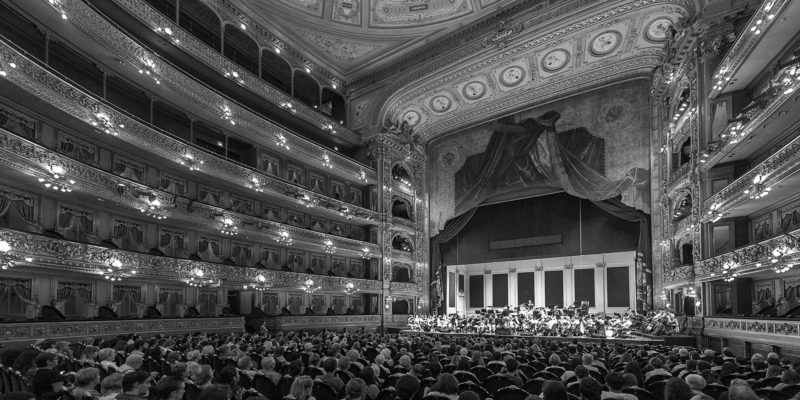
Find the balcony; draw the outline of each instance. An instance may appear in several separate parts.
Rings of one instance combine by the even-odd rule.
[[[689,161],[680,166],[674,171],[670,174],[669,179],[667,186],[667,190],[669,194],[673,194],[674,192],[687,184],[689,179],[689,173],[691,169],[691,161]]]

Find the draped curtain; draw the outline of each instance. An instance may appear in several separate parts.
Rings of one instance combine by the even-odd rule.
[[[22,218],[29,222],[34,222],[34,208],[33,199],[17,195],[13,193],[5,191],[0,191],[0,217],[5,216],[11,208],[9,207],[13,204],[14,208]]]
[[[24,317],[26,314],[26,304],[31,301],[31,296],[30,281],[25,280],[7,279],[0,279],[0,317]]]
[[[443,257],[440,246],[456,237],[472,218],[477,210],[477,206],[447,221],[443,229],[438,232],[440,233],[430,239],[431,275],[431,285],[433,289],[431,295],[433,305],[434,303],[439,314],[444,312],[444,301],[443,288],[444,283],[442,277],[446,276],[446,267],[443,262]]]
[[[792,210],[794,211],[787,213],[781,217],[781,229],[783,233],[787,233],[797,228],[800,224],[800,211],[796,210]]]
[[[57,291],[57,299],[69,301],[70,300],[80,298],[85,303],[91,303],[91,290],[89,285],[77,283],[59,283],[59,287]]]
[[[135,302],[141,302],[141,288],[133,286],[116,286],[115,284],[114,288],[113,297],[114,301],[121,302],[129,299]]]
[[[81,212],[77,212],[70,209],[62,209],[58,219],[59,232],[63,234],[67,239],[72,240],[84,241],[93,231],[93,218],[89,215]]]

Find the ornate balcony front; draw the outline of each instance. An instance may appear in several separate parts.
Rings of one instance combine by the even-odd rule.
[[[766,342],[774,346],[784,346],[795,347],[800,339],[800,321],[796,320],[775,320],[756,318],[749,319],[714,317],[706,317],[704,320],[704,335],[716,337],[737,339],[749,342],[754,340],[762,342]]]

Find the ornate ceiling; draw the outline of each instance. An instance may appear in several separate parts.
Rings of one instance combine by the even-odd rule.
[[[695,4],[692,0],[355,0],[284,0],[260,1],[230,0],[236,7],[284,40],[346,81],[350,103],[349,126],[368,136],[401,121],[407,121],[425,143],[443,135],[495,118],[574,94],[633,78],[648,77],[662,62],[663,50],[673,28],[693,17]]]

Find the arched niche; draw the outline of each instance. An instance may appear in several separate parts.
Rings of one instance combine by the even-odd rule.
[[[414,252],[414,247],[411,240],[403,235],[399,234],[393,237],[392,242],[392,249],[397,250],[408,252]]]
[[[251,73],[258,75],[259,71],[259,48],[257,43],[251,37],[234,25],[226,24],[224,28],[224,56]]]
[[[691,137],[689,136],[683,142],[682,141],[677,149],[675,161],[673,164],[675,169],[683,165],[688,163],[691,159],[691,149],[692,145],[691,141]]]
[[[344,98],[339,93],[327,88],[323,88],[321,96],[321,111],[335,120],[343,124],[345,123],[346,113],[346,104]]]
[[[314,78],[304,72],[299,70],[294,70],[293,87],[293,91],[292,95],[294,98],[311,107],[318,108],[320,99],[320,86]]]
[[[413,180],[411,175],[408,171],[403,165],[399,164],[395,164],[392,168],[392,178],[397,181],[402,182],[410,186],[413,185]]]
[[[676,246],[674,250],[673,259],[676,262],[680,265],[686,265],[693,264],[693,243],[689,235],[685,235],[676,242]]]
[[[398,196],[394,196],[392,203],[392,216],[409,220],[413,220],[413,208],[411,202],[403,198]]]
[[[672,221],[677,222],[688,216],[692,214],[692,207],[693,205],[691,192],[687,190],[679,194],[673,208],[672,215]]]
[[[413,300],[407,299],[397,299],[392,302],[392,314],[403,315],[412,313],[412,306]]]
[[[291,96],[292,88],[291,84],[292,80],[292,68],[286,61],[277,54],[267,48],[261,51],[261,78],[279,90],[290,96]]]
[[[197,38],[216,50],[220,52],[222,43],[221,32],[221,20],[213,10],[205,5],[201,0],[181,0],[179,8],[179,25]]]

